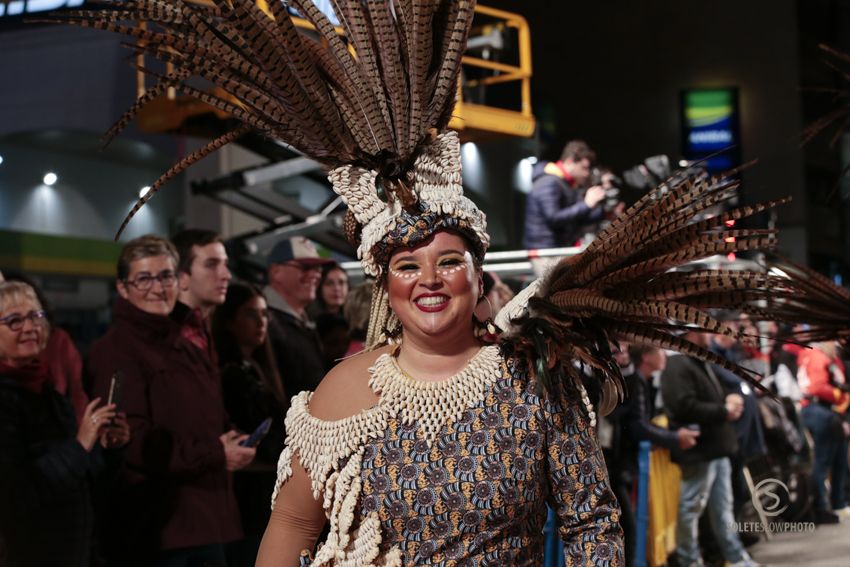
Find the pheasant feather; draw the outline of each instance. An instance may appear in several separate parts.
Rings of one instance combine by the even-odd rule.
[[[316,28],[312,31],[298,30],[283,3],[270,1],[268,13],[260,9],[254,0],[214,0],[214,6],[201,6],[187,0],[135,0],[128,2],[103,2],[103,8],[54,14],[51,21],[131,35],[136,41],[129,48],[175,67],[165,76],[146,60],[141,68],[158,82],[132,105],[106,134],[107,141],[126,127],[127,123],[169,86],[231,115],[246,127],[282,140],[331,169],[354,163],[382,173],[391,181],[407,179],[424,145],[433,143],[432,129],[442,129],[452,112],[461,57],[473,15],[474,2],[466,0],[368,0],[333,0],[334,10],[342,25],[342,35],[311,0],[292,0],[289,4]],[[158,188],[192,160],[184,160],[151,185]],[[140,207],[157,192],[153,190],[129,212],[118,235]],[[206,147],[216,150],[239,136],[225,135]],[[388,183],[390,191],[410,191],[404,183]],[[209,86],[202,89],[198,77]]]

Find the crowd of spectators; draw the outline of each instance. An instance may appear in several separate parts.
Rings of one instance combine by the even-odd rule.
[[[628,565],[635,564],[635,513],[639,442],[648,440],[653,448],[666,449],[681,472],[680,489],[674,553],[669,562],[677,566],[710,565],[758,566],[744,548],[760,540],[758,532],[750,533],[737,529],[765,519],[757,514],[769,507],[783,514],[774,520],[816,525],[834,523],[850,517],[846,487],[850,425],[845,411],[850,403],[842,359],[849,355],[836,343],[804,345],[774,340],[779,328],[773,322],[755,326],[745,318],[727,314],[727,325],[752,339],[743,341],[729,336],[687,332],[686,337],[735,363],[763,374],[761,382],[774,396],[756,390],[724,368],[680,354],[665,355],[662,350],[627,344],[611,345],[626,381],[627,395],[623,403],[600,423],[599,432],[613,487],[621,504]],[[752,486],[765,479],[778,481],[794,493],[773,492],[780,502],[763,501]]]
[[[349,293],[347,274],[337,263],[319,256],[309,240],[296,238],[280,241],[268,255],[268,285],[265,289],[233,280],[223,242],[215,232],[187,229],[169,240],[150,235],[131,240],[121,250],[116,272],[116,293],[108,332],[92,345],[84,361],[68,334],[50,323],[51,315],[38,287],[21,275],[9,274],[0,283],[0,473],[4,504],[0,513],[0,565],[240,566],[252,565],[268,520],[277,460],[285,439],[284,417],[292,394],[315,388],[327,370],[341,358],[364,349],[373,283],[364,282]]]
[[[49,309],[38,288],[19,274],[0,282],[0,485],[4,504],[0,509],[0,565],[231,565],[252,565],[270,513],[269,502],[285,432],[284,417],[292,395],[314,388],[332,365],[365,348],[374,283],[368,280],[350,288],[347,273],[334,261],[321,257],[309,241],[298,237],[279,242],[268,255],[266,288],[232,279],[225,248],[217,233],[189,229],[169,240],[149,235],[127,242],[118,261],[111,325],[83,359],[66,333],[52,325]],[[622,343],[611,347],[624,375],[628,396],[614,412],[599,422],[598,433],[607,460],[612,486],[621,504],[629,565],[634,561],[636,523],[633,509],[640,441],[668,450],[682,472],[674,562],[682,567],[724,560],[734,566],[756,566],[745,549],[752,539],[732,528],[754,510],[747,478],[799,474],[801,495],[786,514],[822,525],[850,516],[846,491],[850,393],[844,377],[844,351],[835,343],[801,345],[771,340],[779,328],[770,322],[758,328],[731,315],[727,324],[762,343],[691,333],[687,336],[733,362],[758,371],[777,398],[761,395],[723,368],[657,349]],[[475,314],[486,325],[514,293],[494,274],[484,272],[484,293]]]

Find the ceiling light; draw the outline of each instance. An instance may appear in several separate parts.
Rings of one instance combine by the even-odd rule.
[[[147,195],[151,188],[150,186],[145,186],[140,189],[139,194],[139,199],[142,199]]]
[[[44,176],[43,181],[43,183],[48,186],[52,186],[58,181],[58,177],[55,173],[51,172],[49,172]]]

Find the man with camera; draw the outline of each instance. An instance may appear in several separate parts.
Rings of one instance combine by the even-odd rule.
[[[591,168],[596,153],[582,140],[572,140],[565,147],[559,161],[539,163],[533,173],[533,187],[527,198],[523,246],[529,250],[574,246],[580,238],[583,226],[605,220],[607,214],[603,205],[606,199],[606,190],[600,183],[583,190],[591,178]],[[540,276],[554,260],[550,258],[533,258],[532,262],[536,275]],[[616,209],[622,210],[619,204]]]

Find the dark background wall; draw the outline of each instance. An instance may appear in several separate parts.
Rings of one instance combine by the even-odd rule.
[[[540,137],[545,157],[556,158],[566,140],[583,137],[597,150],[601,162],[620,170],[641,162],[647,156],[655,154],[681,155],[680,93],[683,89],[705,87],[738,87],[740,104],[741,154],[744,161],[759,159],[759,164],[742,175],[746,200],[759,200],[792,194],[796,202],[779,211],[783,250],[803,261],[806,255],[806,214],[802,154],[797,140],[801,129],[797,16],[795,0],[596,0],[592,2],[565,2],[561,0],[538,0],[526,3],[492,0],[484,3],[524,14],[532,30],[534,66],[533,88],[535,113],[542,118]]]

